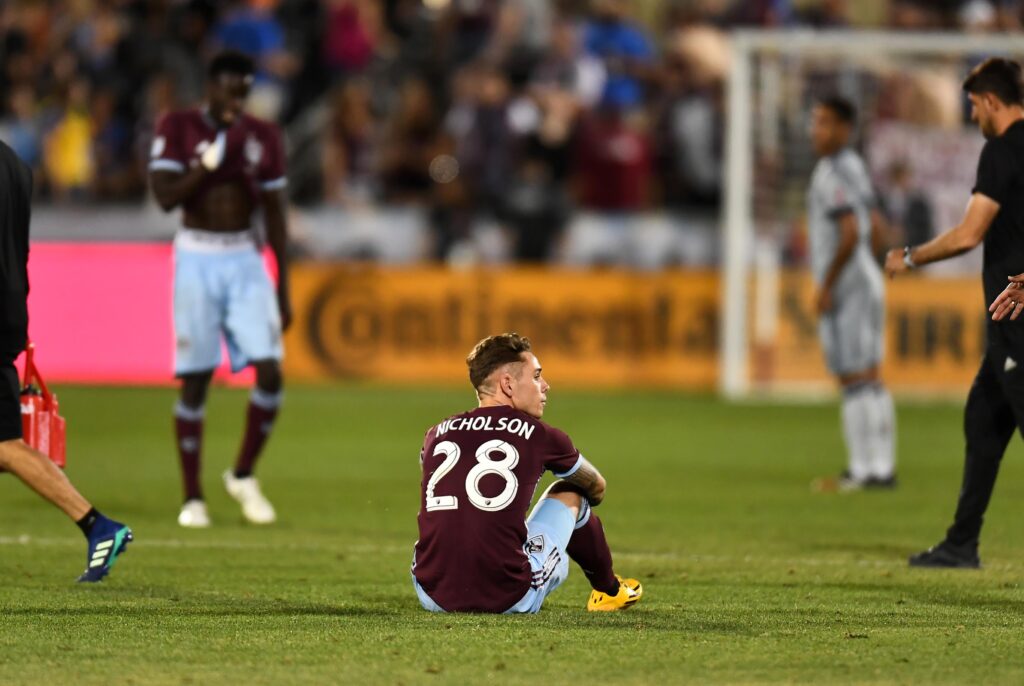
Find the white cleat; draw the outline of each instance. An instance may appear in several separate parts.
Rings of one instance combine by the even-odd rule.
[[[243,515],[248,522],[255,524],[270,524],[276,522],[276,513],[273,506],[262,493],[257,479],[252,476],[239,478],[234,476],[233,471],[229,470],[223,473],[223,478],[226,490],[231,497],[241,504]]]
[[[178,524],[183,527],[190,528],[207,528],[211,526],[211,522],[208,514],[206,505],[204,501],[199,499],[190,499],[183,504],[178,517]]]

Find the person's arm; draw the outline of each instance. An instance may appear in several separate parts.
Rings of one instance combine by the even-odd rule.
[[[263,200],[264,216],[267,240],[276,260],[278,275],[277,294],[279,310],[281,315],[282,330],[286,330],[291,325],[292,315],[289,282],[289,274],[287,258],[287,241],[288,237],[286,213],[286,201],[283,190],[270,190],[263,192]]]
[[[872,256],[877,260],[883,258],[887,251],[890,245],[890,226],[888,221],[882,211],[877,206],[870,211],[871,227],[871,238]]]
[[[1000,208],[1000,204],[991,198],[976,191],[970,198],[963,218],[959,224],[928,242],[908,250],[905,260],[904,249],[894,249],[889,251],[886,260],[886,272],[890,277],[906,272],[915,267],[951,258],[969,251],[981,243]]]
[[[150,181],[154,196],[160,206],[165,212],[169,212],[184,202],[193,194],[209,173],[206,169],[199,164],[184,173],[169,171],[150,171]]]
[[[156,154],[150,164],[150,177],[154,195],[158,203],[165,212],[170,211],[188,199],[211,172],[215,171],[220,165],[224,158],[226,147],[226,132],[222,130],[217,135],[212,143],[204,145],[198,159],[192,159],[190,164],[186,165],[181,159],[162,158]],[[168,143],[160,143],[161,151]]]
[[[852,211],[847,211],[836,218],[836,228],[839,235],[839,240],[836,252],[819,289],[816,306],[819,315],[832,309],[832,289],[856,248],[858,236],[856,214]]]
[[[587,499],[591,506],[598,506],[605,497],[606,481],[597,469],[581,455],[579,459],[579,463],[574,472],[561,480],[579,489]]]

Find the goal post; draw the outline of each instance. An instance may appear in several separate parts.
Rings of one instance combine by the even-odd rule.
[[[751,30],[732,33],[732,57],[727,92],[722,241],[719,384],[721,393],[729,399],[823,392],[833,388],[817,346],[815,317],[810,307],[811,286],[805,255],[804,195],[815,160],[806,131],[810,107],[816,97],[835,93],[850,98],[858,108],[858,120],[854,143],[866,160],[877,194],[904,208],[908,197],[930,211],[932,236],[956,224],[967,200],[983,139],[969,119],[960,84],[968,68],[988,56],[1024,57],[1024,41],[1014,34],[981,34]],[[925,271],[921,278],[978,278],[979,255],[972,254]],[[890,333],[886,349],[907,348],[913,321],[898,342]],[[887,299],[911,302],[915,296],[899,283]],[[912,228],[919,233],[925,229],[897,225],[900,240]],[[922,367],[922,390],[934,388]],[[910,373],[906,384],[914,391],[916,377]]]

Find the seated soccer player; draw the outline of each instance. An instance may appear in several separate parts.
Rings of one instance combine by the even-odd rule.
[[[605,479],[579,452],[565,433],[541,422],[549,388],[527,338],[511,332],[480,340],[466,360],[479,403],[478,408],[446,419],[427,431],[420,457],[423,472],[419,532],[412,569],[414,588],[424,609],[437,612],[538,613],[545,598],[567,578],[569,557],[580,566],[593,588],[586,608],[591,611],[625,610],[640,601],[643,591],[639,581],[616,576],[601,522],[592,511],[605,497]],[[538,482],[546,469],[560,479],[549,486],[526,521],[526,514]]]

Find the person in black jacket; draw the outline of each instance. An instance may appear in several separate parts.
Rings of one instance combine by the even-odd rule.
[[[29,245],[30,206],[33,184],[31,170],[0,140],[0,468],[12,473],[76,522],[88,540],[87,567],[77,580],[84,582],[100,581],[134,538],[130,528],[101,514],[76,490],[63,472],[41,453],[23,441],[19,378],[13,362],[26,347],[28,322],[27,297],[29,289],[27,269]]]
[[[1024,114],[1024,80],[1019,63],[1000,58],[989,58],[973,69],[962,85],[972,104],[972,117],[987,140],[979,157],[975,184],[960,224],[922,245],[889,251],[885,269],[890,276],[963,253],[984,243],[982,279],[986,303],[992,303],[994,317],[988,322],[986,352],[967,399],[964,421],[966,445],[965,467],[954,520],[940,543],[909,558],[911,567],[979,568],[978,544],[983,521],[1005,449],[1016,430],[1024,427],[1024,322],[1005,317],[1007,308],[1019,313],[1020,290],[1007,282],[1008,276],[1024,272]]]

